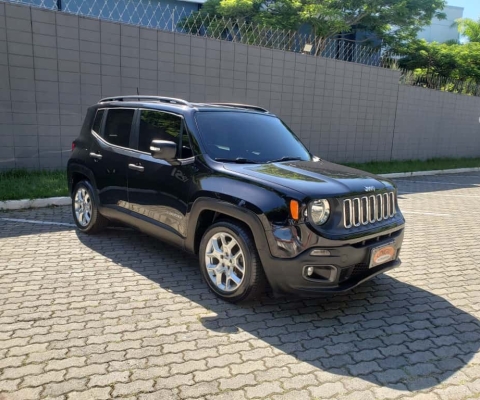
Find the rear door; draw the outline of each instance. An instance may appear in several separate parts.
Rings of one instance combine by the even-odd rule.
[[[168,112],[140,109],[137,121],[138,149],[135,155],[130,158],[128,174],[129,198],[129,206],[134,215],[181,237],[186,237],[186,217],[188,197],[191,190],[194,158],[182,116]],[[149,150],[152,140],[163,140],[174,141],[177,145],[177,161],[172,165],[164,160],[152,158]]]
[[[97,111],[97,115],[102,112],[101,124],[96,119],[93,125],[92,134],[95,139],[89,154],[90,160],[90,168],[94,174],[100,201],[102,206],[116,209],[119,211],[127,211],[128,205],[128,195],[127,180],[128,162],[132,152],[131,147],[133,124],[136,111],[134,108],[111,108]]]

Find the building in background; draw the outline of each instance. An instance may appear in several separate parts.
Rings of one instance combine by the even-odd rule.
[[[456,26],[453,25],[457,19],[462,18],[464,9],[463,7],[451,6],[446,6],[443,11],[446,15],[446,19],[443,20],[433,19],[431,25],[426,27],[418,34],[418,38],[424,39],[428,42],[434,42],[443,43],[450,40],[454,40],[458,41],[460,37]]]

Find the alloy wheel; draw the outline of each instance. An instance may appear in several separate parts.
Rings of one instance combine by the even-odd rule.
[[[87,189],[83,187],[79,187],[74,197],[75,215],[78,222],[82,227],[86,227],[90,223],[92,216],[92,204],[91,197]]]
[[[208,275],[212,283],[219,289],[226,292],[233,292],[240,286],[244,279],[245,273],[245,257],[239,244],[233,236],[224,232],[219,232],[212,236],[207,243],[205,255],[205,263]]]

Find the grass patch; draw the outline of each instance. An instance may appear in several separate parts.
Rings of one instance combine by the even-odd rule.
[[[434,158],[436,159],[420,160],[410,160],[402,161],[380,162],[354,163],[345,163],[345,165],[362,170],[376,174],[392,173],[399,172],[408,172],[434,170],[480,167],[480,158],[459,158],[455,159],[449,158]]]
[[[65,171],[38,171],[16,170],[9,170],[11,171],[0,172],[0,201],[11,200],[29,199],[44,198],[62,196],[68,196],[67,179]]]

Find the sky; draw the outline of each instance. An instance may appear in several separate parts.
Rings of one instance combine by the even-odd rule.
[[[463,17],[466,18],[470,18],[476,20],[480,17],[480,0],[447,0],[448,5],[455,6],[463,7],[464,8]]]

